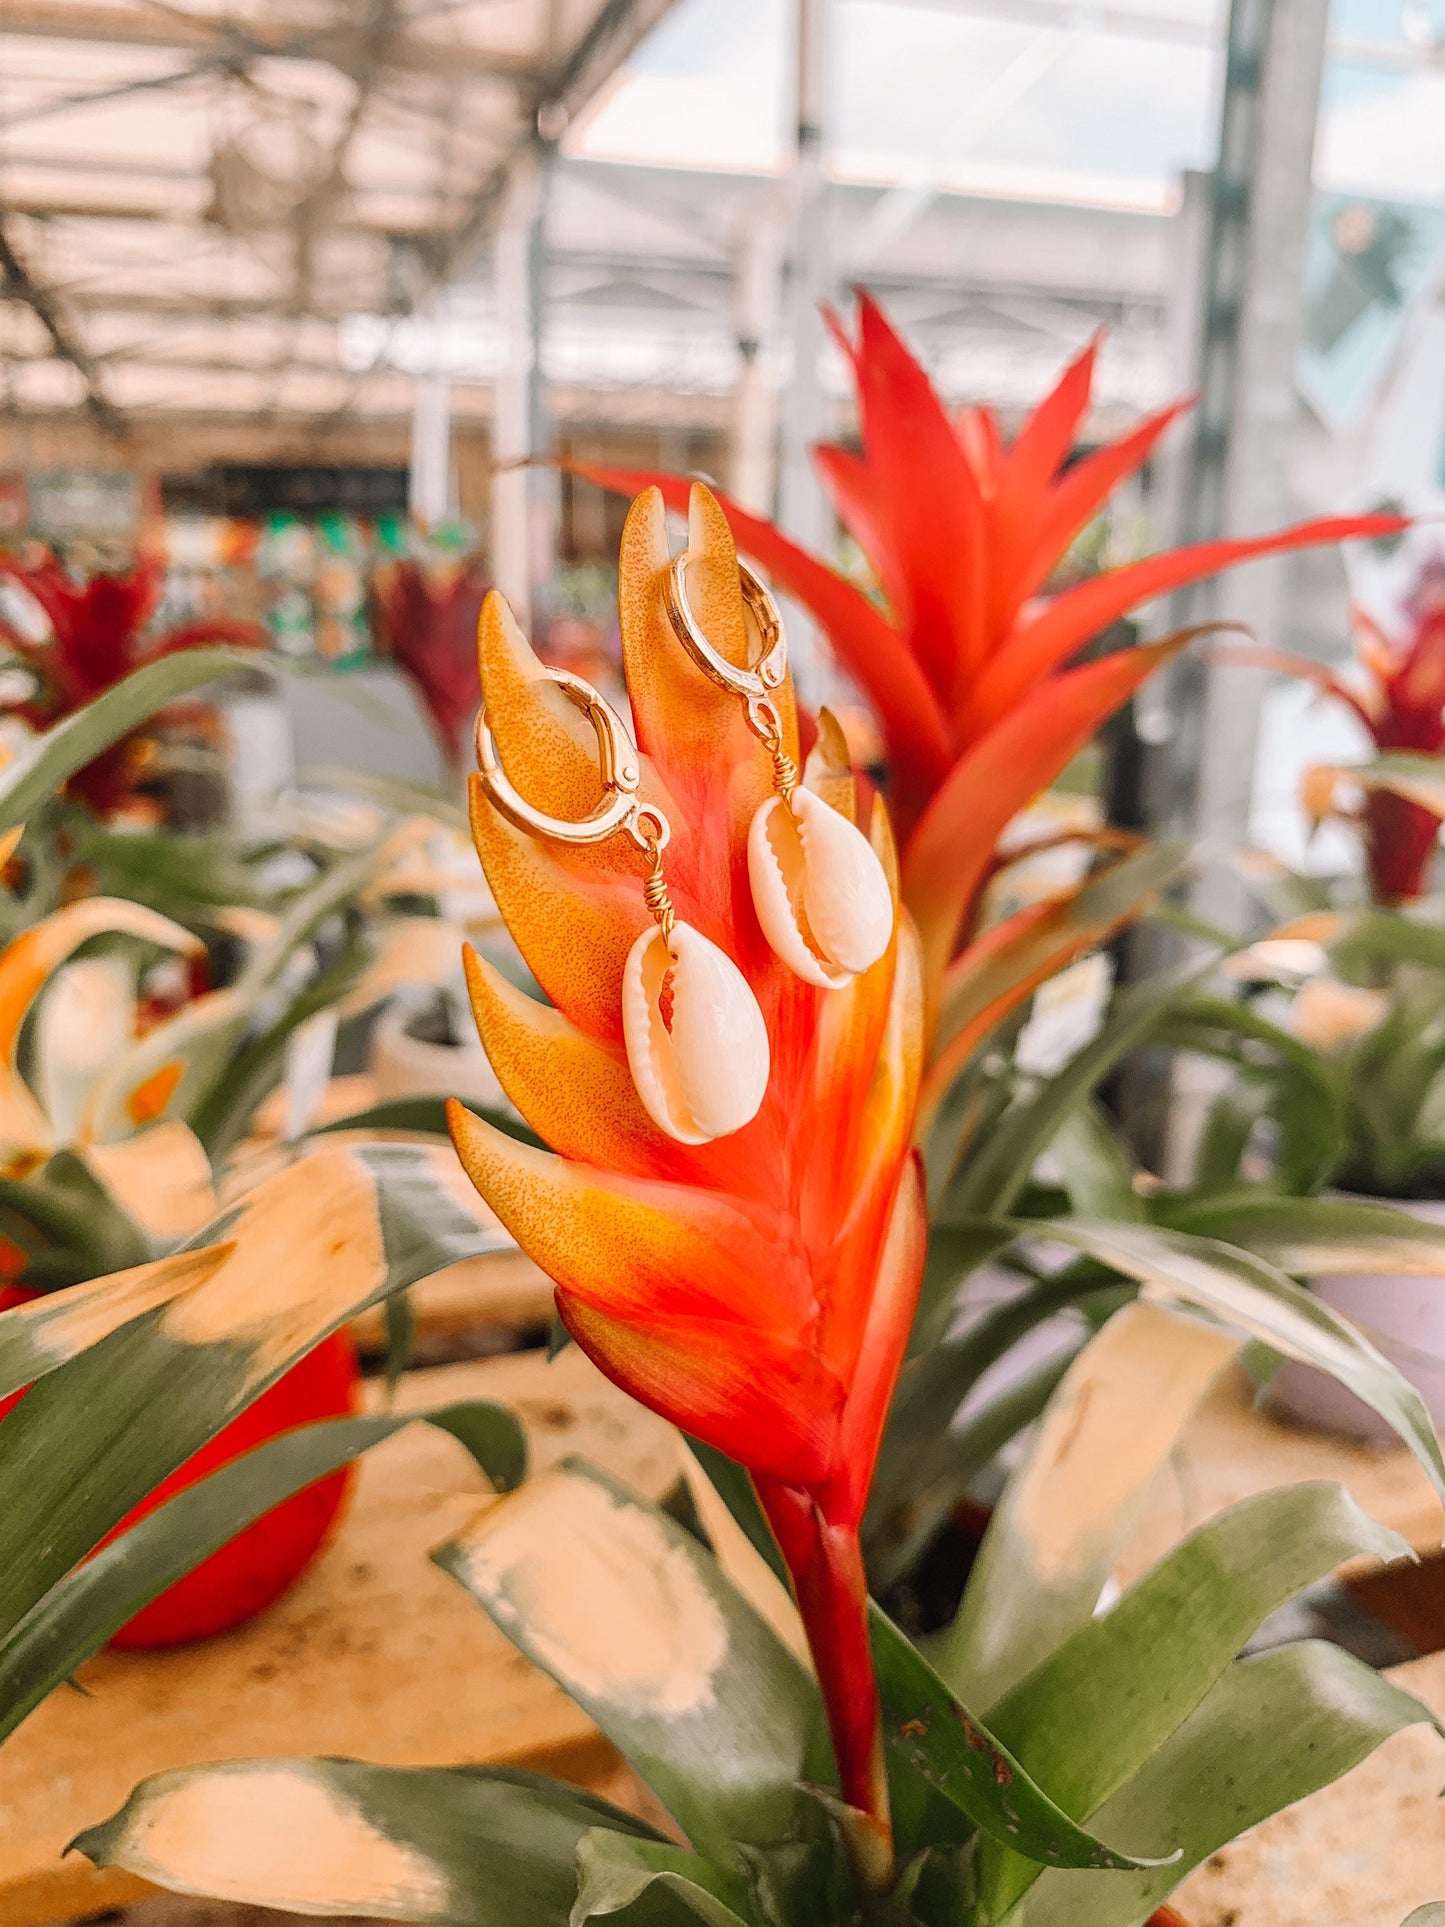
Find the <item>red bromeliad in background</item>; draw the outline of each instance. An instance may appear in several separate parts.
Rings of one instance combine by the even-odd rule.
[[[0,618],[0,640],[35,674],[37,687],[31,694],[3,706],[37,731],[49,728],[113,686],[145,660],[204,645],[219,643],[258,644],[265,640],[256,625],[228,618],[211,618],[189,623],[145,643],[141,639],[159,604],[164,584],[164,566],[156,556],[143,554],[128,573],[99,573],[80,583],[51,554],[43,551],[38,561],[25,562],[0,554],[0,572],[27,592],[46,617],[50,634],[39,642]],[[123,801],[138,771],[140,733],[123,738],[82,770],[69,787],[98,810],[109,810]]]
[[[623,834],[584,848],[545,841],[513,826],[473,778],[472,827],[488,882],[523,955],[555,1007],[540,1005],[470,953],[467,968],[479,1030],[505,1092],[556,1155],[520,1144],[454,1104],[451,1129],[466,1171],[520,1245],[555,1280],[558,1310],[578,1345],[631,1395],[750,1470],[792,1574],[828,1709],[845,1800],[858,1812],[853,1849],[866,1879],[887,1882],[892,1844],[858,1529],[918,1293],[925,1236],[922,1184],[910,1147],[921,1057],[923,1016],[917,938],[901,912],[884,956],[840,989],[821,989],[793,974],[767,945],[749,886],[748,828],[773,791],[774,768],[735,697],[708,679],[683,651],[665,613],[666,535],[662,498],[650,489],[629,515],[620,560],[621,628],[645,803],[664,809],[671,828],[665,879],[679,919],[722,948],[744,974],[766,1024],[771,1070],[760,1110],[743,1128],[700,1144],[664,1135],[641,1105],[624,1053],[621,1007],[624,961],[651,919],[642,894],[648,861]],[[598,805],[597,751],[591,736],[493,595],[482,614],[480,653],[487,720],[511,781],[533,808],[576,822]],[[694,491],[687,580],[702,631],[733,664],[748,660],[735,548],[717,503]],[[824,727],[803,779],[815,795],[864,827],[887,869],[893,852],[882,804],[863,809],[836,730]],[[786,682],[775,694],[787,754],[798,755],[794,697]],[[669,1030],[687,992],[680,964]]]
[[[437,569],[407,558],[379,569],[372,589],[378,627],[390,655],[415,688],[450,770],[459,770],[464,760],[471,723],[477,707],[476,638],[478,616],[488,583],[481,557],[473,555]]]
[[[1330,518],[1254,538],[1204,543],[1117,567],[1049,596],[1044,589],[1065,552],[1122,481],[1142,466],[1187,401],[1150,416],[1128,435],[1069,464],[1089,402],[1098,342],[1091,342],[1006,446],[992,410],[972,406],[953,419],[873,299],[863,294],[856,345],[833,323],[857,389],[862,452],[828,444],[814,451],[818,469],[841,520],[868,557],[888,601],[886,614],[862,590],[761,519],[723,501],[737,544],[816,617],[840,662],[871,703],[885,737],[892,805],[903,841],[903,892],[921,930],[931,994],[972,921],[1002,827],[1053,778],[1181,639],[1131,649],[1071,668],[1081,648],[1139,604],[1261,554],[1399,530],[1396,517]],[[578,472],[627,493],[657,481],[672,508],[683,506],[688,483],[680,478],[575,463]]]
[[[1352,711],[1380,754],[1445,755],[1445,556],[1429,560],[1405,609],[1411,628],[1400,639],[1392,639],[1363,611],[1355,611],[1355,653],[1365,678],[1353,685],[1327,665],[1289,651],[1232,647],[1223,652],[1229,661],[1280,670],[1305,680]],[[1372,902],[1385,907],[1414,901],[1426,893],[1443,815],[1422,802],[1383,786],[1368,786],[1358,807],[1344,807],[1337,792],[1352,774],[1348,766],[1311,771],[1306,780],[1306,803],[1312,816],[1338,815],[1356,820],[1363,836],[1366,874]]]

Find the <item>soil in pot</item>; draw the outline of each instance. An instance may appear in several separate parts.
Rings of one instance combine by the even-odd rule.
[[[127,1648],[162,1648],[212,1636],[245,1623],[278,1599],[312,1562],[327,1538],[346,1498],[355,1469],[349,1466],[325,1477],[262,1516],[150,1603],[113,1637],[112,1645]],[[322,1341],[205,1446],[134,1508],[109,1536],[115,1538],[171,1496],[271,1438],[316,1420],[347,1415],[358,1408],[360,1375],[352,1340],[343,1330]],[[0,1311],[40,1295],[25,1287],[0,1287]],[[23,1390],[0,1402],[0,1421],[25,1394]]]

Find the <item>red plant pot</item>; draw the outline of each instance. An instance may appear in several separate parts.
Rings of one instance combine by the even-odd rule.
[[[111,1643],[122,1648],[158,1648],[210,1637],[246,1622],[277,1600],[304,1571],[322,1547],[346,1497],[355,1469],[349,1466],[323,1478],[263,1515],[146,1606],[115,1635]],[[348,1414],[357,1408],[360,1375],[353,1343],[344,1330],[323,1341],[142,1501],[108,1536],[113,1539],[170,1497],[271,1438],[310,1422]],[[25,1287],[0,1287],[0,1311],[40,1295]],[[0,1402],[0,1421],[25,1394],[23,1390]]]

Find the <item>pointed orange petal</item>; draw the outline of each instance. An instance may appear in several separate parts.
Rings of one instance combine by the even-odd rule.
[[[594,861],[584,867],[583,859],[596,852],[574,851],[547,844],[508,823],[491,805],[476,774],[468,781],[472,836],[490,889],[527,964],[549,998],[577,1026],[594,1037],[621,1039],[621,984],[626,955],[650,919],[641,895],[647,863],[641,852],[617,838],[620,858],[633,872],[610,875]]]
[[[824,1506],[834,1522],[858,1525],[862,1517],[888,1411],[909,1338],[919,1294],[927,1243],[927,1213],[921,1161],[915,1152],[905,1162],[878,1256],[863,1330],[836,1451],[836,1464],[842,1474]]]
[[[453,1142],[472,1183],[527,1254],[562,1288],[606,1314],[647,1327],[657,1318],[713,1318],[746,1333],[753,1331],[795,1341],[815,1312],[806,1256],[796,1242],[796,1230],[779,1213],[750,1213],[741,1202],[712,1192],[605,1173],[523,1145],[488,1125],[453,1100],[447,1110]]]
[[[532,1128],[561,1156],[643,1176],[669,1165],[671,1150],[682,1151],[658,1131],[640,1103],[623,1054],[576,1029],[559,1010],[542,1004],[518,989],[467,945],[463,954],[467,985],[480,1039],[505,1093]]]
[[[573,1338],[601,1370],[637,1400],[681,1428],[762,1473],[801,1484],[813,1484],[825,1476],[836,1458],[835,1437],[844,1398],[842,1383],[821,1364],[810,1344],[749,1332],[715,1319],[656,1317],[639,1331],[560,1288],[556,1295],[558,1311]]]
[[[1408,524],[1399,516],[1374,516],[1319,518],[1259,537],[1208,542],[1157,555],[1107,572],[1051,598],[1035,615],[1027,615],[1016,625],[979,680],[966,721],[971,741],[975,741],[1028,692],[1116,619],[1147,600],[1255,558],[1352,539],[1395,534]]]
[[[595,733],[584,715],[550,677],[520,630],[503,596],[492,590],[483,601],[477,640],[481,687],[487,718],[507,776],[527,801],[548,814],[569,821],[580,821],[596,807],[602,795]]]
[[[998,836],[1011,818],[1053,780],[1102,723],[1150,673],[1188,641],[1187,635],[1122,651],[1067,673],[1036,689],[959,760],[927,810],[904,853],[904,895],[920,928],[931,1007],[936,1007],[942,977],[991,863]]]

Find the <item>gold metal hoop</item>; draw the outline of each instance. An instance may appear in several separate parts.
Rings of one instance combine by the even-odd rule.
[[[484,790],[496,809],[515,826],[535,836],[583,846],[602,842],[620,830],[628,833],[640,848],[655,855],[669,840],[669,825],[659,809],[639,801],[640,760],[623,721],[608,701],[581,677],[552,667],[545,672],[586,716],[595,733],[603,798],[592,814],[578,821],[552,817],[524,799],[506,776],[483,708],[476,721],[476,756]]]
[[[738,566],[742,597],[757,626],[763,650],[756,664],[743,668],[728,661],[710,644],[690,605],[686,579],[687,551],[683,551],[674,558],[667,574],[666,601],[671,624],[695,664],[717,685],[745,700],[756,730],[755,708],[765,705],[786,680],[788,663],[786,639],[781,617],[773,598],[759,578],[740,560]]]

